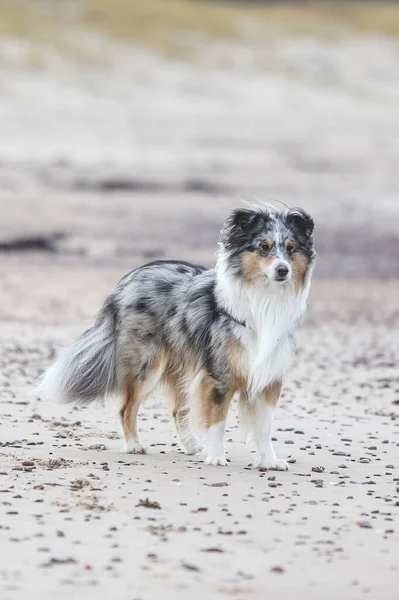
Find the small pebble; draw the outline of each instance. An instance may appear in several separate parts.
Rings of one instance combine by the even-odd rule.
[[[357,525],[362,528],[366,528],[371,529],[372,527],[371,523],[369,521],[365,520],[361,521],[357,521]]]
[[[275,566],[270,569],[270,570],[272,573],[276,573],[280,574],[284,573],[284,568],[280,566]]]

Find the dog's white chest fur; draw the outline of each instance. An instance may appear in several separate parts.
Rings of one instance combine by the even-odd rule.
[[[256,315],[254,327],[250,326],[241,329],[239,333],[241,343],[244,349],[243,360],[243,367],[248,383],[248,391],[255,394],[263,390],[267,385],[273,381],[281,379],[284,373],[289,366],[293,348],[293,333],[300,318],[296,309],[284,301],[284,297],[280,294],[276,297],[272,296],[266,304],[263,315]]]
[[[294,345],[293,334],[300,322],[306,309],[306,303],[309,290],[308,284],[298,293],[291,281],[283,285],[266,283],[261,285],[248,285],[233,277],[227,272],[221,269],[218,273],[219,282],[218,295],[230,314],[240,321],[245,322],[246,326],[237,325],[236,334],[244,350],[242,361],[242,371],[248,383],[248,390],[250,397],[254,397],[273,381],[281,379],[284,373],[289,366]]]

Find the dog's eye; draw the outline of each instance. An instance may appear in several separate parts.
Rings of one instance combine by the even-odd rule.
[[[260,249],[263,252],[269,252],[271,248],[270,244],[267,242],[265,242],[261,244]]]
[[[292,243],[288,243],[286,246],[286,250],[289,254],[293,252],[294,251],[294,247]]]

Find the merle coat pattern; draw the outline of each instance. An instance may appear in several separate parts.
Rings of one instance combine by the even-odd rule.
[[[42,386],[47,395],[69,402],[87,403],[118,393],[122,398],[120,413],[125,439],[125,449],[129,452],[145,452],[137,434],[136,419],[140,404],[160,383],[167,387],[170,406],[182,447],[188,454],[203,450],[206,463],[226,465],[223,438],[227,413],[233,394],[238,393],[242,417],[259,452],[255,465],[277,469],[287,469],[286,462],[277,458],[271,443],[271,426],[275,406],[279,398],[283,375],[289,366],[294,344],[293,335],[304,314],[315,257],[313,246],[313,220],[306,212],[298,208],[283,210],[267,204],[255,204],[234,210],[225,222],[221,231],[216,268],[210,269],[180,261],[157,261],[144,265],[123,277],[112,294],[107,298],[94,323],[45,374]]]

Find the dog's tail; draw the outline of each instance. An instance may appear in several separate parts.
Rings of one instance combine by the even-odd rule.
[[[72,402],[86,404],[105,398],[115,392],[117,388],[116,367],[116,307],[114,299],[110,296],[100,311],[93,326],[89,329],[71,346],[64,353],[45,373],[39,384],[38,392],[46,398],[68,403]]]

